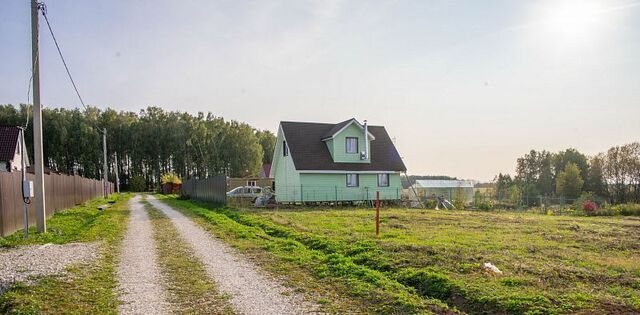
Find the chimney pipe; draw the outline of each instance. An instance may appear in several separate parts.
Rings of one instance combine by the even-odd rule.
[[[365,159],[369,159],[369,147],[368,128],[368,124],[367,120],[364,120],[364,124],[365,142]]]

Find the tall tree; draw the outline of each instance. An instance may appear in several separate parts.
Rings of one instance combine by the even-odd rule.
[[[603,197],[607,197],[608,195],[606,183],[604,176],[604,168],[605,158],[604,154],[598,154],[590,159],[589,170],[585,180],[585,185],[584,189],[593,193],[598,196]]]
[[[563,196],[572,199],[574,199],[580,196],[584,182],[580,174],[580,170],[577,165],[572,162],[568,162],[565,166],[564,170],[558,174],[557,178],[556,187],[556,192],[559,196]]]
[[[261,131],[256,131],[256,136],[263,150],[263,163],[271,163],[272,161],[274,151],[275,147],[276,136],[272,132],[267,130]]]

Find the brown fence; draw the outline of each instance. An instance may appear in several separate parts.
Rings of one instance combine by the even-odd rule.
[[[206,179],[191,179],[183,181],[182,190],[193,199],[219,203],[226,203],[226,190],[227,185],[226,176],[216,176]]]
[[[47,218],[51,216],[56,212],[72,207],[94,198],[102,197],[103,193],[103,182],[98,180],[89,179],[78,176],[72,176],[55,174],[45,175],[45,187],[46,209]],[[0,236],[7,236],[23,228],[24,209],[24,205],[22,197],[22,177],[20,172],[0,172]],[[33,203],[29,205],[29,222],[30,226],[34,226],[36,221],[35,208]],[[28,174],[28,180],[34,181],[34,174]],[[109,182],[109,193],[113,192],[113,184]]]

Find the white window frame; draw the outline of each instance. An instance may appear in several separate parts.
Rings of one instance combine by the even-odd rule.
[[[359,174],[348,173],[347,175],[346,173],[346,187],[359,187]],[[350,182],[350,177],[352,177],[355,176],[355,186],[353,182]]]
[[[389,187],[390,183],[389,182],[389,174],[387,173],[381,173],[377,175],[377,179],[378,187]],[[382,184],[381,183],[381,179],[384,178],[386,179],[386,183]]]
[[[345,152],[349,154],[358,154],[359,146],[359,139],[356,137],[346,137],[345,140]],[[353,151],[350,151],[349,140],[355,140],[355,147]]]
[[[254,187],[257,186],[257,182],[254,180],[249,180],[248,182],[247,180],[246,186],[250,186]]]

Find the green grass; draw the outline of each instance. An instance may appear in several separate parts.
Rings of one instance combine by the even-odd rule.
[[[230,314],[234,313],[226,297],[218,293],[214,284],[210,279],[201,262],[196,258],[193,250],[182,238],[170,219],[145,201],[145,208],[149,215],[154,228],[154,237],[158,254],[158,263],[161,268],[162,275],[165,280],[166,289],[169,294],[169,299],[174,313],[181,314]]]
[[[6,237],[0,237],[0,247],[14,247],[20,245],[53,243],[56,244],[62,244],[72,242],[87,242],[106,239],[112,237],[117,234],[115,230],[119,227],[112,222],[120,220],[119,215],[123,212],[113,211],[111,207],[106,211],[97,210],[97,206],[107,203],[109,201],[124,201],[128,200],[130,196],[125,194],[120,195],[114,194],[108,199],[98,198],[80,205],[55,214],[47,220],[47,233],[36,233],[35,227],[31,226],[28,240],[24,238],[23,231],[19,231]],[[32,221],[30,225],[35,225]]]
[[[103,255],[92,263],[69,267],[67,276],[48,276],[40,278],[35,284],[30,286],[20,283],[15,284],[0,296],[0,313],[19,314],[116,314],[119,302],[115,290],[117,283],[115,270],[118,259],[120,244],[125,231],[129,211],[126,205],[130,195],[115,195],[111,197],[117,202],[105,211],[96,210],[97,205],[105,203],[105,199],[98,199],[62,212],[56,213],[48,222],[48,233],[32,234],[28,240],[23,239],[21,231],[11,236],[0,239],[1,246],[10,247],[27,244],[82,242],[100,242]]]
[[[294,268],[312,275],[322,285],[322,279],[331,279],[330,283],[346,284],[340,292],[377,312],[416,313],[425,311],[444,312],[448,307],[472,313],[545,314],[585,312],[590,313],[640,313],[640,244],[637,237],[640,230],[640,219],[632,217],[589,217],[555,216],[507,212],[445,211],[386,209],[382,211],[382,232],[380,240],[375,240],[374,211],[361,209],[263,210],[243,210],[209,207],[194,202],[166,199],[169,203],[201,218],[213,232],[234,245],[256,251],[268,252],[272,260],[290,262],[287,268],[271,268],[271,272],[284,274]],[[491,262],[503,271],[504,275],[494,276],[480,268],[484,262]]]

